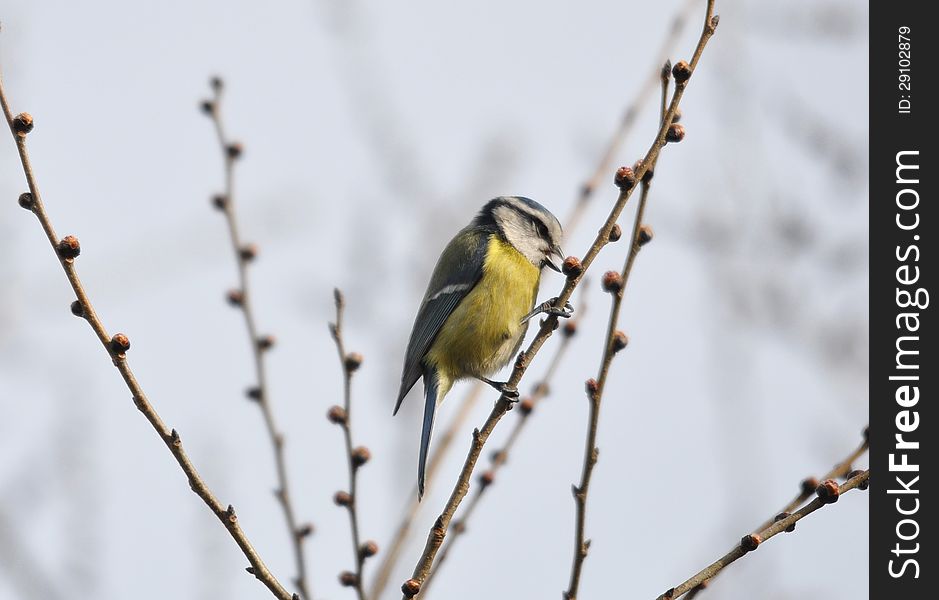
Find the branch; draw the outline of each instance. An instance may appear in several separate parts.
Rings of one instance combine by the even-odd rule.
[[[479,486],[469,500],[459,519],[454,523],[452,535],[448,536],[441,548],[437,558],[423,586],[422,595],[426,594],[432,581],[434,581],[443,564],[449,556],[453,545],[467,532],[467,523],[485,494],[491,487],[499,470],[507,464],[511,452],[525,428],[533,411],[550,393],[552,380],[571,343],[571,338],[576,334],[579,321],[583,319],[586,312],[586,299],[582,298],[578,306],[578,317],[565,323],[562,333],[563,337],[542,379],[534,385],[531,395],[519,401],[519,415],[502,448],[492,452],[489,468],[478,477]]]
[[[210,83],[214,95],[213,99],[203,101],[200,108],[213,122],[224,163],[225,192],[213,198],[213,205],[223,213],[228,227],[231,245],[237,264],[240,288],[228,292],[228,300],[231,305],[240,308],[243,315],[253,357],[257,384],[245,393],[259,405],[274,454],[278,485],[275,494],[282,508],[293,550],[297,575],[294,581],[302,599],[312,598],[308,586],[303,541],[314,530],[310,524],[298,525],[290,495],[284,451],[284,435],[278,428],[270,404],[267,382],[264,355],[274,344],[273,336],[259,335],[254,314],[247,273],[248,265],[256,258],[257,250],[255,244],[246,244],[241,240],[234,203],[234,164],[243,154],[242,144],[227,139],[220,114],[222,93],[224,86],[221,78],[213,77]]]
[[[761,531],[766,529],[776,522],[787,517],[807,500],[815,494],[820,485],[819,480],[814,477],[806,477],[800,484],[800,492],[773,517],[765,521],[756,530]],[[843,479],[849,479],[856,473],[851,469],[854,462],[867,452],[869,445],[868,427],[864,427],[862,443],[843,460],[837,464],[828,472],[821,477],[822,481]],[[707,579],[691,589],[687,596],[686,600],[693,598],[702,592],[711,580]]]
[[[790,515],[774,522],[756,533],[744,536],[738,545],[726,554],[681,584],[668,590],[657,598],[657,600],[675,600],[696,589],[700,590],[702,585],[728,566],[746,554],[754,550],[770,538],[780,533],[794,531],[796,522],[825,506],[836,502],[846,492],[856,488],[866,490],[869,484],[870,470],[855,473],[841,487],[832,479],[825,480],[816,490],[817,498]]]
[[[674,142],[671,123],[677,111],[688,81],[696,66],[704,47],[716,28],[718,19],[713,14],[713,0],[709,0],[704,30],[690,63],[680,62],[676,67],[681,66],[681,77],[676,79],[676,87],[666,116],[653,143],[640,163],[635,173],[627,167],[618,169],[616,181],[620,189],[620,194],[610,213],[587,252],[581,260],[571,257],[565,260],[567,280],[554,305],[561,308],[571,297],[573,292],[600,251],[610,241],[610,235],[634,189],[637,180],[642,180],[650,165],[654,164],[668,136]],[[411,598],[418,594],[429,572],[435,557],[445,537],[454,513],[468,492],[472,473],[481,452],[492,431],[509,408],[509,400],[501,395],[481,429],[474,430],[472,443],[463,467],[445,507],[430,530],[425,547],[416,565],[411,578],[402,585],[403,598]],[[558,317],[552,315],[545,319],[532,342],[517,358],[512,374],[507,383],[507,389],[516,388],[531,362],[558,325]]]
[[[612,295],[611,309],[598,378],[588,380],[586,386],[589,402],[589,422],[580,484],[572,486],[576,512],[575,549],[568,590],[563,595],[568,600],[574,600],[577,596],[583,564],[588,552],[590,541],[585,538],[586,504],[593,469],[598,459],[599,450],[596,446],[596,442],[601,402],[613,357],[628,344],[628,337],[617,328],[624,292],[636,258],[641,248],[651,240],[651,229],[644,226],[643,220],[655,164],[651,164],[641,182],[642,190],[634,221],[629,251],[621,273],[610,271],[603,276],[603,288]],[[664,119],[668,80],[668,63],[662,77],[663,104],[660,119]]]
[[[287,592],[265,565],[240,526],[233,507],[223,505],[206,485],[183,448],[180,436],[175,429],[169,430],[148,400],[127,362],[126,354],[130,347],[129,338],[121,333],[110,336],[95,311],[75,268],[75,260],[80,252],[79,242],[74,236],[58,237],[45,210],[27,151],[26,138],[33,127],[33,118],[27,113],[20,113],[14,117],[7,100],[2,80],[0,76],[0,104],[15,141],[29,191],[19,196],[19,205],[36,215],[43,230],[61,265],[77,299],[71,306],[73,314],[84,318],[89,324],[120,374],[132,395],[135,406],[140,410],[169,450],[187,477],[190,487],[205,503],[225,527],[251,565],[248,569],[280,600],[298,600],[298,595]]]
[[[352,542],[355,555],[355,572],[344,571],[339,575],[340,582],[347,587],[353,587],[359,600],[367,599],[362,586],[364,560],[378,553],[378,546],[374,541],[360,542],[357,509],[357,470],[371,458],[370,451],[365,446],[353,447],[351,428],[351,382],[353,373],[359,369],[363,360],[362,354],[346,352],[343,337],[342,320],[344,308],[344,299],[340,290],[335,289],[336,321],[330,325],[330,332],[336,344],[338,355],[343,372],[344,388],[344,407],[334,406],[329,410],[328,417],[331,422],[341,426],[344,436],[349,478],[349,492],[339,491],[334,496],[335,503],[347,509],[350,519]]]
[[[842,461],[835,465],[831,470],[821,477],[822,480],[846,478],[852,470],[852,466],[869,448],[868,426],[864,428],[862,443],[848,456]],[[814,494],[819,484],[819,480],[813,477],[808,477],[800,482],[800,492],[776,514],[790,513],[800,506]],[[761,524],[758,530],[766,528],[774,522],[775,518]]]

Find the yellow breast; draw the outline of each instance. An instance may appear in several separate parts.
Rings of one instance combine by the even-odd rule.
[[[508,243],[493,235],[489,241],[481,280],[460,303],[445,323],[427,354],[427,359],[435,365],[442,376],[451,381],[470,376],[489,376],[506,365],[511,360],[527,329],[520,321],[534,307],[541,271]]]

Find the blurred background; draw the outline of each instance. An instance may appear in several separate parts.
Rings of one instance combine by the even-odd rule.
[[[359,476],[361,533],[384,549],[413,493],[421,408],[416,391],[391,418],[407,335],[434,261],[444,243],[491,197],[510,193],[534,197],[564,220],[628,106],[660,61],[659,49],[679,14],[687,17],[671,59],[688,58],[700,32],[704,1],[553,3],[519,1],[368,3],[357,0],[155,2],[0,0],[0,62],[14,111],[29,111],[37,121],[28,143],[47,207],[60,234],[77,234],[83,245],[78,269],[107,328],[130,335],[130,363],[159,413],[180,432],[194,463],[223,503],[234,503],[243,526],[266,562],[285,584],[295,571],[278,501],[272,452],[257,407],[243,396],[255,379],[241,315],[224,301],[237,279],[224,221],[208,200],[222,189],[222,163],[210,121],[198,110],[212,74],[226,79],[223,115],[231,136],[245,144],[235,192],[244,237],[261,249],[250,273],[259,328],[278,337],[268,359],[272,408],[283,431],[295,510],[317,528],[306,547],[315,598],[351,598],[336,576],[354,565],[347,516],[331,497],[347,485],[341,431],[324,418],[329,405],[341,403],[341,373],[329,333],[334,285],[346,293],[346,345],[366,358],[354,382],[354,437],[374,454]],[[593,544],[584,568],[581,598],[653,598],[715,559],[795,495],[802,477],[822,474],[856,447],[868,418],[867,6],[846,0],[718,1],[721,23],[682,102],[686,140],[663,151],[646,217],[657,236],[637,259],[620,320],[632,342],[615,360],[603,407],[586,527]],[[197,497],[145,420],[86,324],[68,313],[72,294],[35,220],[15,204],[25,185],[11,139],[0,143],[0,421],[0,599],[268,598],[228,535]],[[597,374],[609,305],[598,274],[623,265],[625,242],[604,249],[578,302],[589,306],[553,385],[428,595],[453,599],[557,597],[567,586],[573,546],[574,507],[569,486],[580,478],[587,413],[582,381]],[[701,598],[867,598],[867,495],[853,493],[719,576]],[[422,505],[414,531],[383,598],[397,598],[465,457],[472,427],[482,424],[496,396],[489,392],[475,406]],[[582,256],[616,196],[610,169],[564,248]],[[630,165],[646,151],[657,128],[657,93],[651,94],[614,162]],[[443,431],[470,385],[461,384],[441,408],[437,432]],[[554,337],[522,383],[534,385],[559,340]],[[497,428],[487,449],[498,449],[519,413],[513,410]],[[540,296],[555,296],[564,281],[548,271]]]

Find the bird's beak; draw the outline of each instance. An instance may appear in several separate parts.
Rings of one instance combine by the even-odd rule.
[[[564,254],[559,246],[555,246],[553,249],[551,254],[544,259],[544,264],[553,270],[560,273],[561,269],[556,262],[551,259],[551,256],[556,256],[560,261],[564,261]]]

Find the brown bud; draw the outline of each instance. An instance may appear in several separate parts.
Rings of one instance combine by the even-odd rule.
[[[569,278],[575,278],[579,276],[583,273],[583,267],[579,258],[573,256],[569,256],[562,262],[562,273]]]
[[[250,399],[256,401],[262,401],[262,391],[260,387],[251,387],[246,390],[246,396]]]
[[[18,198],[18,202],[19,206],[27,210],[32,210],[35,205],[34,196],[29,192],[25,192],[20,194]]]
[[[652,227],[646,224],[640,226],[639,234],[637,240],[639,247],[643,246],[653,240],[654,234]]]
[[[238,289],[232,289],[227,292],[226,298],[229,304],[233,306],[238,307],[242,305],[244,300],[244,295],[242,291]]]
[[[691,69],[689,64],[686,61],[682,60],[676,63],[672,69],[672,73],[675,79],[676,83],[681,84],[687,82],[691,75]]]
[[[493,470],[487,470],[480,474],[479,479],[480,486],[484,488],[489,486],[494,482],[495,474]]]
[[[669,143],[677,143],[682,141],[685,136],[685,129],[683,125],[678,123],[673,123],[668,128],[665,141]]]
[[[270,335],[265,335],[258,338],[257,343],[258,348],[263,351],[268,350],[274,346],[276,340],[274,336]]]
[[[869,426],[866,426],[862,432],[863,438],[865,442],[869,442]]]
[[[117,333],[110,339],[110,349],[116,354],[125,354],[130,348],[130,342],[128,337],[122,333]]]
[[[78,239],[74,236],[69,236],[63,237],[56,247],[56,251],[60,259],[65,260],[73,259],[79,256],[81,251]]]
[[[636,183],[636,176],[632,169],[626,166],[623,166],[616,170],[614,181],[615,185],[622,190],[628,190],[634,187]]]
[[[246,262],[252,261],[256,258],[258,251],[257,245],[250,243],[242,246],[239,250],[239,255],[241,259]]]
[[[78,317],[84,317],[85,313],[84,308],[80,301],[76,300],[70,304],[70,310],[72,314]]]
[[[215,103],[210,100],[203,100],[200,104],[200,108],[203,113],[207,115],[212,115],[215,110]]]
[[[327,417],[330,422],[334,424],[345,424],[347,416],[346,412],[342,406],[334,405],[328,410]]]
[[[371,456],[370,452],[367,447],[359,446],[354,449],[351,456],[352,462],[355,467],[359,467],[367,463]]]
[[[210,86],[215,92],[219,92],[224,88],[223,80],[218,76],[214,76],[210,78]]]
[[[364,558],[368,558],[377,554],[379,550],[378,546],[376,542],[372,540],[368,540],[362,544],[359,550],[360,555]]]
[[[358,582],[358,577],[354,573],[347,571],[343,571],[339,576],[339,580],[342,586],[349,587],[356,586]]]
[[[672,67],[670,60],[666,60],[661,70],[660,77],[663,81],[667,81],[669,79]]]
[[[572,319],[568,319],[565,323],[561,333],[566,337],[571,337],[576,334],[578,326],[578,322]]]
[[[404,595],[408,598],[412,598],[419,593],[421,588],[421,584],[416,580],[412,578],[405,581],[401,588]]]
[[[628,337],[624,332],[617,330],[614,334],[612,342],[612,348],[614,353],[616,353],[623,349],[627,346],[629,341]]]
[[[524,398],[519,404],[519,408],[523,416],[527,416],[531,414],[533,410],[534,406],[534,401],[530,398]]]
[[[672,123],[679,123],[682,117],[682,112],[680,108],[676,108],[674,115],[672,119]]]
[[[622,228],[618,223],[614,223],[608,236],[608,239],[610,243],[617,242],[621,238],[622,234]]]
[[[832,479],[827,479],[820,484],[816,490],[817,496],[821,499],[824,504],[830,504],[836,502],[838,499],[840,491],[837,482]]]
[[[312,535],[315,529],[312,523],[306,523],[298,527],[296,534],[297,538],[302,539]]]
[[[227,508],[226,513],[227,517],[230,522],[237,522],[237,516],[233,505],[229,504]]]
[[[212,197],[212,203],[214,207],[220,210],[225,210],[227,206],[227,197],[221,194],[217,194]]]
[[[352,501],[352,496],[348,492],[344,491],[339,491],[334,494],[334,503],[340,506],[347,506],[351,505]]]
[[[465,523],[462,519],[453,523],[452,528],[455,534],[460,534],[465,533],[466,529]]]
[[[819,485],[819,481],[814,477],[808,477],[803,480],[800,485],[802,495],[807,496],[813,494]]]
[[[751,534],[744,536],[741,540],[740,545],[740,549],[745,553],[758,549],[757,548],[762,541],[760,536],[756,534]]]
[[[349,352],[345,357],[344,362],[344,366],[347,371],[351,373],[357,371],[361,365],[364,359],[360,353],[354,352]]]
[[[588,395],[592,397],[597,393],[599,389],[599,385],[596,379],[591,378],[585,381],[585,388]]]
[[[34,126],[34,122],[32,116],[28,113],[24,112],[17,115],[13,118],[13,129],[15,134],[19,137],[24,137],[32,131]]]
[[[778,522],[787,518],[792,515],[788,512],[782,512],[774,517],[774,522]],[[787,532],[793,532],[795,529],[796,525],[797,524],[793,523],[784,530]]]
[[[607,271],[602,278],[602,286],[604,290],[610,293],[617,294],[622,290],[623,284],[623,279],[621,274],[617,271]]]
[[[228,157],[233,160],[240,158],[243,154],[243,145],[239,142],[231,142],[226,148],[226,153]]]

